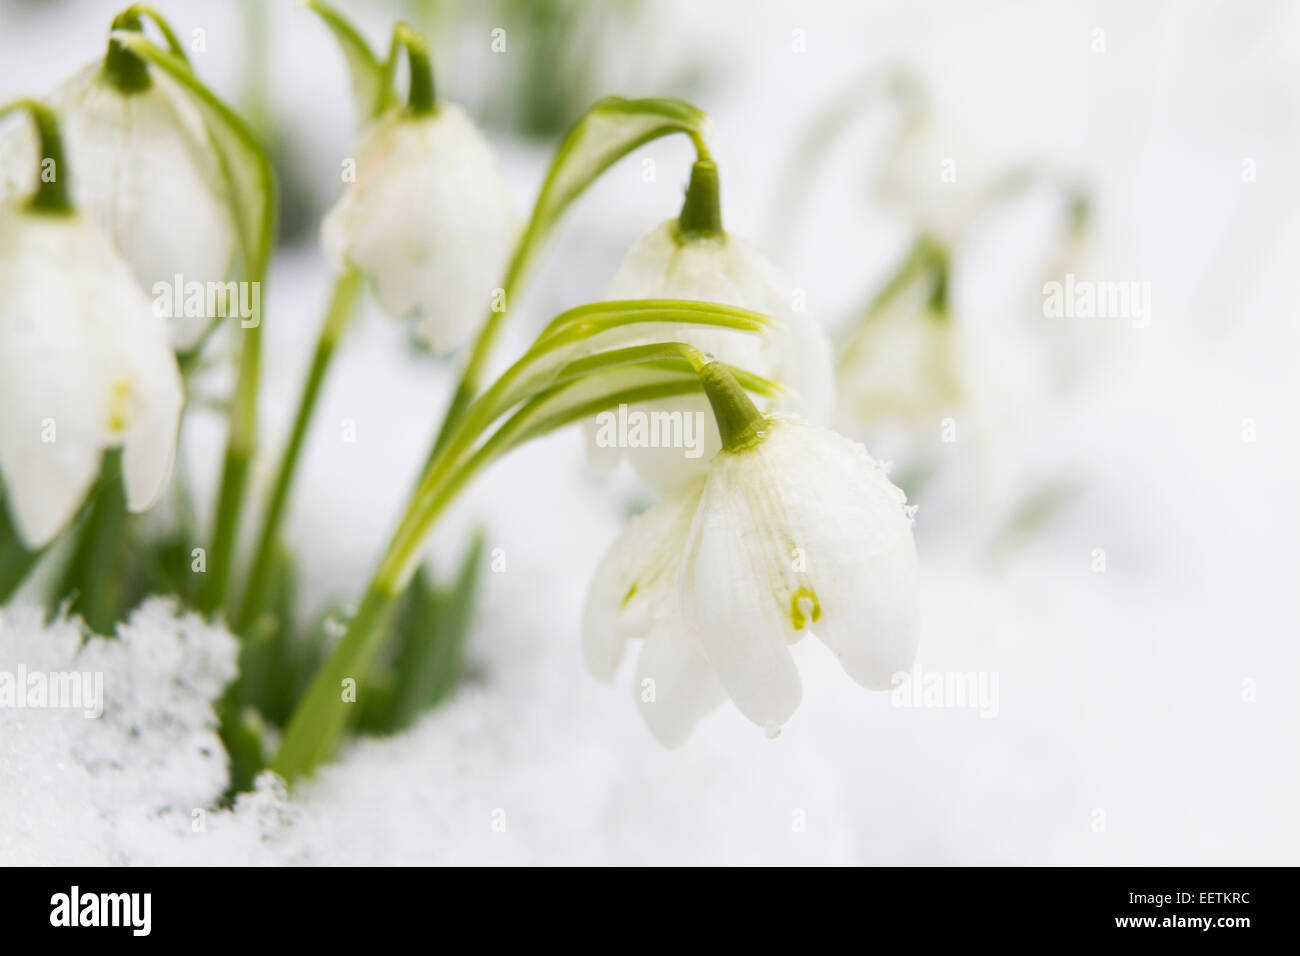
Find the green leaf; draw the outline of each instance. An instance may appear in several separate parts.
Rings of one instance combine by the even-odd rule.
[[[222,712],[221,738],[230,760],[229,778],[226,793],[227,797],[252,789],[253,779],[267,765],[266,746],[266,727],[258,712],[252,707]]]
[[[642,144],[671,133],[683,133],[691,137],[701,158],[708,155],[703,136],[709,121],[706,114],[685,101],[667,98],[627,99],[612,97],[597,101],[569,132],[556,152],[534,205],[527,228],[516,244],[503,283],[508,308],[490,312],[478,336],[447,411],[429,458],[432,462],[479,391],[480,382],[515,295],[532,262],[566,209],[604,170]]]
[[[240,644],[237,680],[228,687],[220,704],[221,734],[231,759],[230,792],[239,792],[250,788],[253,778],[266,766],[265,721],[286,720],[293,703],[291,689],[294,673],[292,654],[293,610],[296,593],[296,576],[292,557],[287,551],[278,550],[270,564],[264,611],[244,635]]]
[[[33,551],[25,547],[9,517],[4,501],[0,498],[0,604],[6,602],[18,588],[36,563],[45,552],[45,548]]]
[[[90,628],[97,634],[113,635],[116,623],[125,611],[123,577],[124,556],[127,551],[126,519],[127,515],[122,479],[120,449],[105,453],[100,476],[92,493],[84,519],[79,524],[76,546],[57,592],[53,596],[54,602],[67,601],[70,610],[81,614]]]
[[[418,571],[408,592],[411,597],[398,619],[398,649],[395,668],[396,678],[389,729],[395,731],[408,726],[425,711],[433,707],[450,693],[461,675],[464,650],[476,599],[484,549],[481,533],[475,537],[450,588],[444,590],[431,587],[423,570]]]
[[[380,61],[358,29],[338,11],[319,0],[308,0],[306,6],[318,15],[333,34],[343,53],[351,74],[352,86],[359,116],[365,121],[372,120],[383,112],[396,98],[393,88],[393,72],[395,57],[391,53],[387,61]]]

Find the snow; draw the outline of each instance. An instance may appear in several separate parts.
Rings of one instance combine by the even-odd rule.
[[[78,672],[103,675],[103,712],[100,718],[87,717],[84,708],[0,708],[0,738],[6,742],[0,756],[0,819],[0,864],[131,863],[135,849],[121,837],[146,822],[210,805],[218,799],[227,780],[227,758],[219,738],[212,703],[235,674],[236,642],[226,631],[206,625],[198,615],[183,613],[169,600],[151,599],[138,608],[111,639],[87,634],[78,619],[58,618],[46,626],[38,609],[12,606],[0,611],[0,669],[12,673],[25,664],[28,674]]]
[[[583,599],[597,561],[644,493],[625,469],[599,481],[584,471],[581,435],[569,431],[522,449],[488,472],[449,514],[428,544],[436,566],[452,568],[470,529],[483,524],[506,569],[488,574],[470,647],[471,677],[443,707],[394,738],[358,740],[290,794],[266,776],[230,810],[218,807],[226,765],[213,731],[212,704],[233,672],[233,638],[160,600],[147,602],[108,640],[16,605],[0,610],[0,669],[96,669],[105,673],[106,714],[0,708],[0,864],[677,863],[892,863],[1295,864],[1300,854],[1292,797],[1300,779],[1297,606],[1300,452],[1292,270],[1300,240],[1294,176],[1296,69],[1285,23],[1224,22],[1231,12],[1189,3],[1178,14],[1103,4],[1087,14],[929,7],[929,15],[812,3],[728,23],[726,6],[683,9],[680,30],[728,47],[737,74],[711,97],[728,223],[754,238],[781,164],[803,128],[798,110],[835,93],[868,62],[906,52],[990,139],[1015,155],[1044,150],[1088,163],[1097,183],[1102,275],[1152,282],[1151,327],[1107,326],[1104,357],[1070,393],[1055,395],[1017,326],[1038,303],[1031,224],[1009,215],[958,260],[953,303],[996,400],[982,428],[963,418],[954,446],[923,435],[918,450],[946,457],[944,472],[916,500],[924,621],[918,670],[997,675],[997,717],[969,708],[900,707],[853,684],[815,640],[795,647],[806,694],[797,714],[774,741],[725,704],[676,752],[661,751],[636,717],[628,672],[609,690],[584,672],[577,640]],[[422,460],[454,369],[406,350],[408,329],[368,308],[347,336],[327,383],[286,530],[302,561],[307,615],[360,594]],[[663,144],[657,183],[643,184],[637,163],[615,168],[559,232],[501,352],[509,355],[552,314],[596,295],[631,241],[670,212],[685,171],[685,146]],[[828,322],[860,300],[898,253],[899,227],[866,207],[862,153],[848,144],[829,166],[787,267]],[[267,300],[266,442],[256,472],[264,483],[283,435],[330,283],[317,249],[279,253]],[[1065,476],[1083,490],[1045,533],[995,566],[985,548],[1011,502],[1039,480]],[[210,508],[221,434],[210,417],[192,415],[185,435],[201,508]],[[311,109],[318,74],[347,94],[338,57],[318,30],[294,48],[329,65],[286,80],[288,101]],[[349,116],[316,111],[311,154],[328,170],[350,141]],[[10,76],[57,79],[80,63],[19,42]],[[523,199],[539,180],[542,154],[502,142],[504,165]],[[905,471],[914,451],[866,436],[869,448]],[[784,58],[792,23],[807,29],[812,52],[801,61]],[[99,49],[102,33],[77,19],[78,50]],[[1088,58],[1090,32],[1105,26],[1110,51]],[[1240,182],[1242,156],[1258,159],[1260,181]],[[357,441],[340,439],[342,419],[355,420]]]

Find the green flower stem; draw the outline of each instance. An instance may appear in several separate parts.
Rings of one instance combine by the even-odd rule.
[[[43,213],[58,215],[68,214],[74,211],[70,196],[69,183],[70,178],[57,119],[52,109],[36,100],[19,99],[0,108],[0,118],[11,112],[22,110],[28,113],[36,129],[40,152],[40,182],[36,192],[27,205],[29,209]],[[45,160],[51,161],[52,177],[45,177]]]
[[[318,340],[287,443],[277,470],[272,492],[263,520],[252,566],[248,576],[242,606],[235,620],[236,633],[248,634],[261,611],[266,586],[270,579],[276,541],[308,428],[337,344],[353,316],[364,276],[359,270],[349,269],[336,282]]]
[[[474,343],[468,360],[458,382],[427,460],[431,463],[437,455],[479,390],[481,380],[492,352],[501,334],[506,317],[522,273],[524,262],[522,241],[514,252],[502,287],[506,308],[501,311],[490,312]]]
[[[671,133],[683,133],[691,138],[700,161],[712,161],[702,131],[706,116],[682,101],[650,99],[626,102],[612,98],[600,101],[572,128],[557,150],[534,205],[526,228],[515,245],[502,286],[505,307],[499,311],[490,311],[474,343],[427,460],[432,462],[479,391],[486,368],[532,259],[564,210],[614,162],[641,145]],[[570,160],[581,155],[587,138],[586,121],[609,110],[641,110],[656,117],[656,124],[619,143],[600,159],[577,184],[565,183],[564,172]]]
[[[409,112],[416,116],[430,114],[436,110],[436,99],[433,72],[426,42],[423,36],[404,23],[399,23],[395,29],[393,38],[395,42],[400,41],[407,51],[410,76],[410,84],[407,107]]]
[[[201,112],[212,135],[212,144],[231,191],[233,215],[241,251],[239,278],[265,286],[273,244],[275,215],[274,179],[268,155],[247,124],[197,78],[177,51],[161,49],[141,35],[124,29],[112,35],[134,54],[168,74]],[[257,430],[257,400],[261,369],[262,315],[260,311],[241,324],[242,337],[234,397],[230,406],[226,453],[223,465],[212,546],[207,556],[207,570],[197,601],[199,609],[210,614],[222,605],[227,594],[231,563]]]
[[[525,355],[505,372],[476,400],[472,401],[427,464],[419,489],[443,477],[437,463],[442,462],[444,468],[456,461],[488,426],[503,412],[522,398],[529,385],[556,384],[554,354],[566,346],[574,346],[613,329],[640,323],[656,324],[671,323],[715,326],[753,333],[765,331],[771,324],[771,318],[762,314],[727,306],[683,300],[632,300],[594,303],[569,310],[552,321]]]
[[[502,426],[495,434],[439,487],[415,496],[343,637],[314,679],[289,723],[271,769],[289,782],[299,779],[331,757],[357,704],[344,699],[345,681],[351,679],[360,695],[370,666],[381,645],[385,627],[417,563],[421,545],[437,519],[470,479],[512,447],[603,409],[623,403],[639,402],[699,391],[698,380],[682,380],[616,392],[550,417],[537,418],[536,410],[542,399],[535,399]]]
[[[369,664],[376,653],[387,622],[400,595],[384,589],[377,577],[369,586],[341,641],[334,649],[314,679],[306,695],[295,710],[271,768],[287,781],[296,780],[330,757],[351,715],[349,710],[357,704],[344,698],[344,682],[350,679],[361,694]]]
[[[138,57],[125,48],[119,39],[110,37],[107,53],[103,62],[102,74],[105,80],[122,94],[129,95],[148,90],[152,82],[146,64]],[[132,7],[115,16],[110,29],[141,33],[143,28],[139,14]]]
[[[233,554],[256,436],[256,402],[260,379],[261,357],[261,324],[256,327],[241,330],[243,337],[234,398],[230,410],[230,424],[219,492],[216,524],[211,551],[207,557],[207,571],[197,602],[200,610],[207,614],[215,612],[225,602],[229,581]]]
[[[701,158],[694,163],[685,199],[676,227],[676,236],[679,242],[707,239],[725,239],[720,210],[720,183],[716,164],[710,159]]]
[[[427,469],[343,637],[317,676],[291,719],[272,768],[289,781],[301,777],[330,756],[346,728],[354,701],[344,700],[344,681],[352,680],[359,693],[381,644],[384,627],[415,569],[425,540],[439,517],[470,480],[506,452],[524,442],[609,407],[699,391],[703,386],[715,408],[722,407],[729,423],[742,421],[752,429],[757,413],[733,376],[722,366],[692,346],[681,343],[660,343],[587,356],[560,369],[551,384],[536,392],[493,433],[479,444],[486,427],[466,427],[466,423],[482,421],[482,408],[492,409],[499,400],[501,379],[485,393]],[[648,365],[652,371],[664,360],[676,360],[697,374],[685,375],[669,370],[650,381],[626,387],[625,366]],[[588,398],[582,390],[593,381],[611,383]],[[733,435],[740,426],[719,422],[726,435]],[[569,394],[579,394],[579,401],[565,401]]]
[[[931,237],[923,234],[917,238],[884,286],[873,296],[860,318],[850,326],[836,348],[837,361],[842,369],[848,365],[869,325],[910,288],[922,281],[929,283],[927,306],[931,314],[938,318],[946,318],[949,314],[947,297],[948,289],[949,253],[943,244]]]
[[[103,62],[102,75],[107,82],[124,95],[130,95],[150,89],[152,81],[145,61],[124,46],[120,39],[110,36],[107,53]],[[139,34],[143,32],[143,18],[150,18],[163,34],[171,52],[182,60],[188,62],[183,46],[168,22],[155,8],[142,4],[134,4],[117,15],[111,23],[111,31],[126,31]]]
[[[752,446],[762,440],[767,419],[756,407],[734,376],[717,360],[710,359],[702,365],[698,365],[696,369],[713,412],[719,429],[723,449],[729,451],[739,451]]]

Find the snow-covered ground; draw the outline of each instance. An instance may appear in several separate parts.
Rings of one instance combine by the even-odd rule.
[[[1151,283],[1152,322],[1081,330],[1110,344],[1078,389],[1057,395],[1017,324],[1040,308],[1034,256],[1042,242],[1035,208],[1000,217],[959,259],[954,301],[993,419],[923,451],[952,457],[917,513],[924,614],[919,671],[980,674],[995,695],[981,708],[905,706],[857,687],[815,640],[796,647],[806,694],[797,715],[774,742],[725,704],[679,752],[659,749],[635,715],[629,672],[612,692],[585,673],[577,645],[582,602],[594,568],[641,492],[628,472],[603,480],[586,472],[579,435],[564,432],[517,452],[483,477],[432,538],[430,554],[449,565],[470,528],[483,524],[506,566],[487,577],[470,649],[473,676],[449,702],[398,737],[356,741],[314,779],[287,795],[270,779],[228,811],[215,807],[225,779],[209,706],[231,669],[232,638],[160,601],[147,604],[110,640],[80,642],[78,626],[13,606],[0,610],[0,668],[103,671],[106,714],[0,708],[0,863],[1297,863],[1300,833],[1292,808],[1300,775],[1300,702],[1291,689],[1300,661],[1300,509],[1297,505],[1300,330],[1291,283],[1299,245],[1300,71],[1284,42],[1298,28],[1296,8],[1279,4],[967,9],[968,5],[748,4],[663,4],[657,29],[732,70],[707,89],[730,229],[761,236],[782,167],[814,108],[878,60],[905,58],[996,155],[1047,155],[1095,182],[1101,275]],[[370,308],[352,330],[328,383],[288,525],[312,608],[356,598],[390,530],[445,399],[453,368],[405,349],[408,332]],[[688,155],[682,143],[650,147],[661,174],[648,184],[636,160],[615,168],[573,214],[536,277],[510,338],[516,349],[547,315],[595,297],[628,244],[675,209]],[[834,150],[785,262],[830,324],[884,277],[904,227],[870,202],[870,123]],[[268,291],[265,423],[271,438],[283,434],[330,280],[315,247],[281,253]],[[82,4],[56,23],[36,5],[0,2],[0,99],[43,90],[98,52],[113,5]],[[287,46],[276,103],[305,135],[327,181],[350,136],[349,113],[322,105],[346,97],[346,76],[324,33],[286,7],[273,18]],[[1040,480],[1066,477],[1081,491],[1039,537],[995,563],[984,547],[1008,503]],[[162,5],[181,24],[208,23],[212,76],[234,89],[228,10],[195,3]],[[202,497],[208,496],[221,433],[199,413],[187,425],[187,448]],[[523,209],[547,154],[497,137]],[[649,94],[634,78],[611,77],[610,92]],[[805,30],[810,53],[791,52],[792,30]],[[356,422],[356,442],[339,439],[342,419]],[[379,31],[386,17],[367,4],[365,21]]]

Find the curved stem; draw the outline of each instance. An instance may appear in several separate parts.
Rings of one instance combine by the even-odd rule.
[[[216,524],[206,577],[197,602],[200,610],[209,614],[217,610],[226,599],[235,542],[245,494],[256,432],[256,399],[260,378],[261,356],[260,327],[241,330],[245,333],[240,355],[235,394],[230,411],[230,425],[219,493]]]
[[[149,89],[152,82],[145,62],[138,56],[126,48],[120,39],[110,36],[102,72],[105,79],[122,94],[129,95]],[[111,23],[110,31],[144,32],[142,18],[146,17],[152,20],[163,35],[170,51],[181,60],[189,63],[184,48],[171,26],[158,10],[146,4],[134,4],[117,15]]]
[[[937,315],[947,316],[947,276],[949,255],[945,245],[923,233],[915,241],[884,285],[872,298],[859,319],[845,330],[836,347],[837,362],[841,368],[847,366],[868,325],[906,292],[922,281],[929,283],[927,306]]]
[[[272,768],[290,782],[308,773],[331,755],[347,725],[355,695],[349,701],[344,694],[348,680],[356,694],[361,693],[373,659],[381,646],[384,626],[416,566],[421,547],[439,517],[469,481],[483,469],[517,445],[609,407],[705,389],[716,409],[721,405],[744,416],[744,405],[759,415],[727,370],[694,347],[683,343],[661,343],[624,350],[601,366],[592,356],[579,360],[571,381],[536,393],[477,448],[473,447],[481,433],[447,446],[447,452],[436,456],[406,510],[344,636],[316,676],[290,721]],[[673,376],[627,388],[612,378],[613,389],[567,405],[563,400],[566,390],[578,389],[592,376],[618,374],[609,370],[628,359],[682,358],[696,372],[696,377]],[[720,420],[724,435],[728,434],[728,425]]]
[[[477,394],[493,350],[536,250],[564,210],[615,161],[641,145],[670,133],[684,133],[692,139],[699,161],[712,161],[701,128],[706,118],[687,104],[665,100],[642,100],[630,105],[643,104],[659,110],[660,124],[618,145],[576,187],[560,188],[560,174],[568,160],[579,152],[584,139],[583,121],[595,115],[612,101],[600,101],[573,128],[557,150],[534,204],[528,225],[516,243],[502,284],[504,309],[489,312],[473,345],[427,460],[431,462],[448,439],[461,416]]]
[[[400,23],[395,27],[393,39],[395,45],[399,40],[407,51],[410,77],[410,84],[408,98],[408,111],[415,116],[430,114],[436,110],[435,86],[431,62],[424,37],[405,23]]]
[[[573,345],[615,328],[641,323],[658,324],[668,323],[712,325],[744,332],[761,332],[772,325],[769,316],[729,306],[685,300],[631,300],[594,303],[577,307],[557,317],[547,326],[527,353],[508,369],[477,399],[471,402],[429,457],[417,491],[439,475],[438,463],[454,462],[501,413],[520,399],[530,376],[537,377],[546,357],[567,345]]]
[[[0,118],[11,112],[23,110],[28,113],[36,129],[40,153],[40,182],[36,192],[28,203],[28,208],[39,212],[58,215],[67,214],[75,211],[70,196],[68,169],[64,157],[62,138],[55,114],[51,108],[38,101],[30,99],[19,99],[0,108]],[[45,164],[48,160],[50,164],[50,174],[47,179]]]
[[[146,64],[138,56],[126,49],[120,40],[110,35],[107,52],[103,62],[102,77],[119,92],[126,96],[148,90],[152,83]],[[112,31],[142,32],[142,24],[138,13],[131,7],[114,17],[111,27]]]
[[[247,579],[242,606],[235,620],[235,632],[247,634],[261,611],[266,585],[270,578],[275,546],[307,430],[337,344],[354,313],[364,274],[351,268],[336,281],[287,443],[280,462]]]

